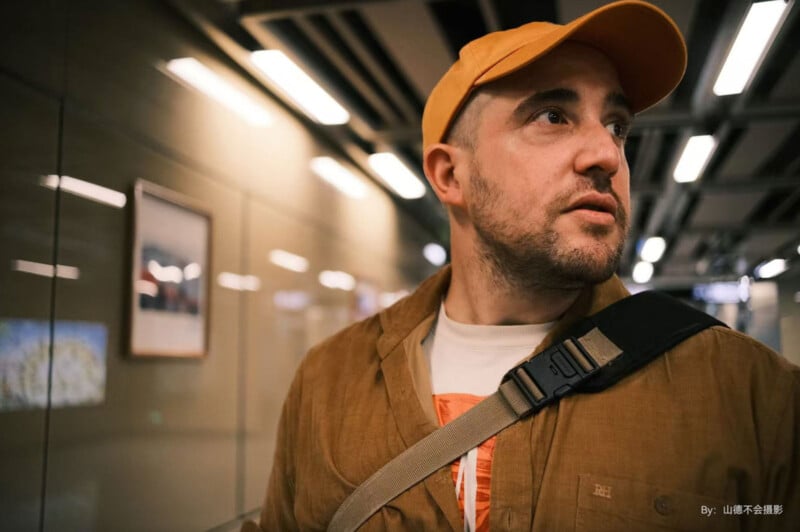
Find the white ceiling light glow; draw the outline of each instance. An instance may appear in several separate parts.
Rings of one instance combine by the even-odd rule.
[[[751,5],[743,23],[738,32],[713,88],[713,93],[719,96],[742,93],[755,71],[782,18],[787,5],[786,0],[771,0],[773,1],[756,2]]]
[[[248,291],[255,292],[259,290],[261,285],[259,278],[253,275],[244,275],[228,272],[221,272],[217,277],[217,282],[221,287],[237,291]]]
[[[640,261],[635,265],[632,274],[633,281],[639,284],[647,283],[652,277],[654,272],[653,264],[645,261]]]
[[[214,72],[194,58],[189,57],[170,60],[166,65],[167,70],[191,86],[217,101],[236,113],[252,124],[258,126],[266,126],[272,123],[272,119],[267,111],[242,92],[235,88]]]
[[[398,158],[393,153],[387,152],[374,153],[368,157],[368,162],[373,171],[396,193],[401,197],[405,199],[415,199],[420,198],[425,195],[425,186],[421,180]]]
[[[22,260],[14,260],[12,263],[12,270],[14,271],[47,277],[56,277],[64,279],[77,280],[80,276],[79,268],[72,266],[58,264],[54,266],[51,264],[46,264],[32,261]]]
[[[348,111],[343,107],[327,92],[284,54],[278,50],[260,50],[251,53],[251,61],[296,104],[311,118],[324,125],[335,125],[347,123],[350,118]]]
[[[351,291],[355,289],[356,281],[352,275],[342,271],[333,271],[325,270],[320,273],[318,277],[320,284],[328,288],[334,289],[338,289],[346,291]]]
[[[754,272],[756,277],[764,279],[776,277],[788,269],[787,261],[783,259],[773,259],[757,266]]]
[[[691,136],[686,144],[673,174],[675,181],[680,183],[691,182],[697,179],[707,163],[716,144],[714,137],[710,135]]]
[[[333,186],[342,193],[350,197],[357,199],[364,198],[367,193],[367,187],[365,183],[349,171],[337,161],[330,157],[324,156],[313,158],[310,163],[312,171],[325,181]]]
[[[664,238],[660,237],[649,237],[644,243],[640,251],[640,256],[642,260],[652,263],[658,262],[662,257],[666,249],[666,242]]]
[[[269,261],[282,268],[292,271],[300,273],[306,272],[309,267],[309,262],[306,258],[281,249],[274,249],[269,252]]]
[[[86,181],[68,176],[48,175],[42,177],[41,182],[42,186],[53,189],[57,189],[89,200],[108,205],[117,208],[121,208],[126,205],[127,199],[124,193]]]
[[[446,250],[440,245],[436,243],[427,243],[423,249],[423,255],[429,262],[435,266],[441,266],[445,263],[447,256]]]

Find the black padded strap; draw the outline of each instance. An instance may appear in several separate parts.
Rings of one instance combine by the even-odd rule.
[[[607,337],[622,349],[623,353],[580,386],[578,391],[592,393],[601,391],[611,386],[626,376],[634,372],[687,338],[709,327],[726,325],[713,317],[670,296],[657,292],[647,291],[622,299],[595,315],[588,317],[571,330],[569,337],[582,336],[585,332],[596,326]]]

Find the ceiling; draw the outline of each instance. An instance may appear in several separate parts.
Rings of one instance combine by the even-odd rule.
[[[743,94],[718,98],[710,89],[751,0],[664,0],[653,2],[670,14],[683,32],[690,52],[686,77],[670,97],[637,117],[625,149],[630,164],[633,205],[631,234],[619,273],[628,278],[637,259],[637,244],[644,237],[658,235],[667,239],[667,253],[656,265],[652,285],[667,289],[684,289],[698,280],[736,279],[767,259],[781,257],[793,260],[792,272],[797,273],[800,238],[800,121],[800,8],[793,3],[763,62]],[[335,151],[379,182],[366,163],[366,155],[387,148],[405,160],[422,178],[420,120],[426,96],[466,42],[489,31],[512,27],[532,20],[567,21],[607,2],[599,0],[370,0],[352,1],[286,0],[170,0],[170,4],[194,24],[246,72],[270,90],[262,75],[247,61],[249,51],[264,48],[280,48],[320,82],[351,112],[352,118],[345,126],[320,126],[282,102]],[[675,183],[671,174],[687,138],[694,134],[713,134],[719,143],[699,181],[687,184]],[[419,200],[395,200],[436,238],[447,244],[447,218],[431,192]]]

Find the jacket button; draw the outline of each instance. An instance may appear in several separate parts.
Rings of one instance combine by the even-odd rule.
[[[674,506],[670,497],[664,495],[660,495],[654,499],[654,507],[657,512],[662,515],[668,515],[672,514],[674,510]]]

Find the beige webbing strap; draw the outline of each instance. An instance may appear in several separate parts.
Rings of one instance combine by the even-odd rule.
[[[380,469],[355,489],[339,508],[328,526],[328,532],[353,532],[383,506],[404,491],[418,483],[440,468],[448,464],[518,420],[525,413],[530,411],[531,405],[514,381],[508,380],[502,383],[497,392],[486,398],[462,415],[411,446]],[[596,349],[587,351],[596,361],[603,360],[602,366],[622,352],[596,328],[590,331]],[[538,388],[533,384],[535,395]]]
[[[355,531],[364,521],[395,497],[442,467],[448,464],[519,419],[519,415],[499,390],[485,399],[461,416],[416,443],[385,465],[357,488],[338,509],[327,529],[332,532]],[[528,405],[513,382],[507,381],[507,387],[518,402],[517,408],[527,409]]]

